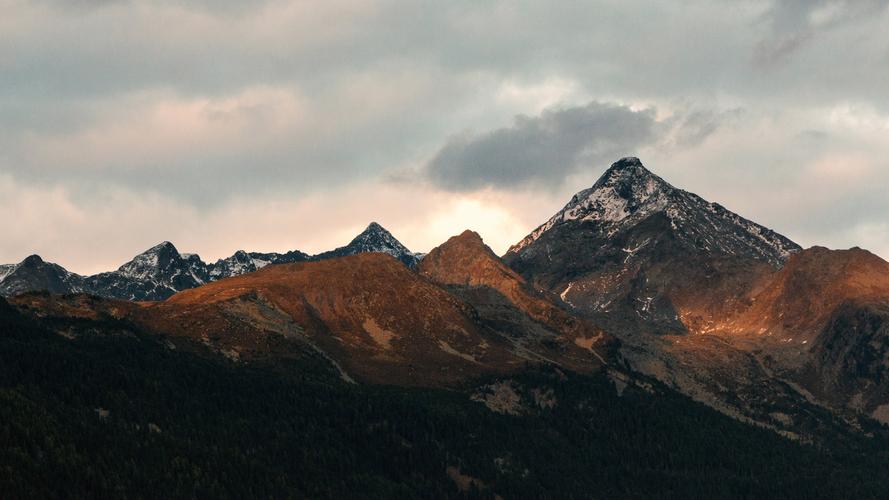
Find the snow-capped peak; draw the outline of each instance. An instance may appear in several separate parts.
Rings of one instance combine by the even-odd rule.
[[[219,259],[216,263],[211,265],[209,271],[209,277],[213,280],[239,275],[255,271],[271,263],[271,260],[258,258],[243,250],[238,250],[231,256],[225,259]]]
[[[379,252],[388,253],[396,257],[411,253],[408,249],[395,238],[391,233],[376,222],[371,222],[366,229],[354,238],[346,247],[356,250],[356,252]]]
[[[161,271],[170,267],[170,265],[183,260],[181,256],[173,244],[168,241],[165,241],[139,254],[118,269],[118,273],[126,277],[142,280],[159,277]]]
[[[798,245],[776,233],[741,217],[714,203],[710,203],[693,194],[674,187],[647,169],[637,157],[626,157],[612,164],[593,186],[575,194],[565,207],[509,250],[513,253],[519,253],[553,228],[570,222],[587,223],[607,238],[633,226],[655,214],[661,214],[667,218],[672,229],[679,236],[704,250],[755,255],[777,266],[798,249]]]
[[[667,206],[669,196],[677,189],[645,168],[641,161],[635,157],[625,157],[612,164],[593,186],[577,193],[565,206],[545,223],[516,245],[509,251],[518,251],[530,244],[555,225],[574,220],[596,221],[604,225],[619,223],[629,218],[640,219]]]
[[[356,236],[348,245],[316,255],[312,258],[317,260],[352,255],[362,253],[386,253],[401,261],[411,268],[415,267],[419,260],[416,255],[397,240],[391,233],[376,222],[371,222],[366,229]]]

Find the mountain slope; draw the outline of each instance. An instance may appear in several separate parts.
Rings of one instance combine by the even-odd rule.
[[[169,340],[112,317],[85,318],[41,315],[42,311],[11,308],[0,298],[0,445],[0,488],[8,498],[289,498],[552,498],[885,498],[889,492],[883,473],[889,448],[883,431],[875,429],[876,437],[842,436],[826,449],[804,446],[718,414],[656,383],[631,384],[619,391],[602,373],[586,376],[552,370],[529,370],[511,377],[475,379],[454,390],[342,384],[307,354],[284,367],[239,363],[189,352],[179,338]],[[520,415],[498,413],[473,398],[477,390],[494,385],[513,388]]]
[[[768,353],[773,366],[798,382],[827,404],[864,412],[889,424],[889,263],[869,252],[859,249],[836,251],[816,246],[793,256],[784,267],[755,298],[750,308],[728,321],[724,329],[734,335],[752,335],[758,337],[758,348]]]
[[[592,188],[579,192],[564,209],[516,245],[503,257],[512,267],[534,285],[557,294],[577,313],[594,319],[622,342],[621,353],[632,368],[659,378],[691,396],[737,418],[754,421],[789,435],[815,437],[829,426],[832,413],[854,424],[861,413],[889,422],[889,263],[863,250],[833,251],[818,247],[804,251],[784,237],[677,188],[649,172],[636,158],[616,161]]]
[[[792,241],[670,184],[648,171],[637,158],[625,158],[613,164],[592,188],[580,192],[556,215],[508,251],[503,260],[536,287],[557,294],[574,313],[590,318],[620,340],[622,358],[636,370],[654,376],[694,398],[739,419],[751,420],[789,435],[813,436],[830,426],[831,414],[787,373],[791,358],[800,367],[806,356],[781,350],[781,363],[773,363],[776,348],[747,331],[731,333],[730,324],[764,302],[758,298],[776,277],[785,262],[801,251]]]
[[[319,261],[269,266],[255,272],[212,283],[177,294],[166,301],[142,307],[134,319],[158,331],[202,340],[238,359],[247,359],[286,355],[288,341],[310,345],[322,352],[342,368],[344,378],[414,385],[436,385],[464,379],[472,375],[507,372],[527,362],[527,356],[515,353],[512,346],[497,335],[476,322],[475,312],[470,306],[419,276],[389,255],[378,253],[363,253],[350,256]]]
[[[494,329],[499,330],[525,348],[541,354],[558,363],[582,370],[604,363],[613,346],[613,338],[589,322],[573,316],[555,304],[549,297],[530,288],[525,280],[502,262],[474,231],[466,231],[429,252],[419,264],[418,273],[446,287],[474,306],[481,319]]]
[[[576,194],[564,208],[508,251],[503,260],[537,287],[556,293],[577,311],[586,314],[613,312],[628,317],[650,329],[665,332],[699,331],[705,318],[741,307],[758,284],[800,248],[788,239],[688,192],[676,188],[647,170],[637,158],[625,158],[614,163],[592,187]]]

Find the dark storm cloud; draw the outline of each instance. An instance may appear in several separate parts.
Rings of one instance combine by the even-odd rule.
[[[426,167],[428,177],[441,187],[457,190],[469,190],[491,186],[506,187],[534,184],[549,186],[559,186],[564,179],[582,165],[592,163],[601,163],[622,155],[635,152],[640,147],[651,143],[657,138],[655,112],[651,109],[635,111],[626,106],[593,102],[583,107],[549,110],[536,117],[517,116],[512,126],[480,134],[466,133],[453,138],[439,150]]]

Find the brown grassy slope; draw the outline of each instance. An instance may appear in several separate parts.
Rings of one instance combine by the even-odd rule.
[[[307,339],[336,361],[351,375],[363,380],[408,385],[437,385],[451,383],[480,373],[509,371],[524,364],[525,360],[513,354],[508,344],[475,323],[473,309],[459,299],[413,272],[388,255],[369,253],[321,261],[269,266],[256,272],[216,282],[177,294],[164,302],[146,307],[140,314],[140,321],[160,331],[197,338],[219,345],[243,358],[263,355],[270,342],[280,336]]]
[[[810,339],[821,330],[829,319],[840,306],[847,303],[864,304],[880,303],[889,301],[889,263],[869,252],[856,248],[848,250],[830,250],[820,247],[813,247],[791,257],[786,264],[760,293],[755,296],[754,303],[739,319],[738,328],[754,332],[768,331],[773,334],[796,335],[801,339]]]
[[[507,334],[516,337],[522,345],[554,361],[576,369],[597,368],[613,346],[613,338],[588,321],[577,318],[558,306],[550,296],[532,289],[522,277],[503,263],[474,231],[466,231],[432,250],[420,263],[419,273],[437,283],[451,287],[473,304],[482,316]]]

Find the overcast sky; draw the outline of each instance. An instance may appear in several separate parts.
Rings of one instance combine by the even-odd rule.
[[[573,193],[590,186],[615,159],[633,154],[666,180],[774,229],[805,246],[864,247],[889,258],[889,14],[886,1],[611,1],[583,2],[337,1],[312,2],[211,0],[0,0],[0,263],[13,263],[35,252],[80,274],[109,270],[164,239],[209,261],[238,250],[316,252],[343,244],[375,219],[413,250],[426,251],[466,228],[476,229],[499,254],[563,206]]]

